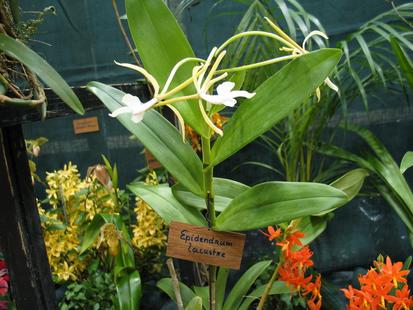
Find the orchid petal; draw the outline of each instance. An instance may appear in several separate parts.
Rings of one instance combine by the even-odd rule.
[[[208,89],[216,83],[220,81],[228,76],[228,73],[226,72],[222,74],[215,78],[210,80],[208,84],[205,88],[206,91],[208,91]]]
[[[199,94],[200,90],[200,85],[201,77],[197,78],[198,73],[202,71],[203,71],[201,74],[204,74],[203,67],[205,67],[205,65],[201,65],[199,66],[195,66],[192,70],[192,76],[194,83],[196,89]]]
[[[132,64],[124,63],[119,63],[115,61],[115,64],[134,70],[142,74],[152,85],[154,89],[154,96],[158,96],[160,87],[156,79],[147,71],[143,68]]]
[[[144,116],[144,112],[140,112],[142,113],[132,114],[132,118],[131,119],[134,123],[138,123],[142,121]]]
[[[217,93],[220,95],[226,94],[231,92],[234,87],[235,87],[235,83],[233,82],[227,81],[217,86]]]
[[[336,85],[328,78],[326,78],[324,82],[326,83],[328,87],[332,89],[334,91],[338,93],[339,93],[339,89],[337,85]]]
[[[321,98],[321,91],[319,86],[316,90],[316,94],[317,102],[320,102]]]
[[[184,120],[182,116],[176,108],[171,105],[167,105],[174,113],[178,120],[180,125],[180,129],[182,137],[183,142],[185,143],[185,125]]]
[[[253,97],[257,93],[251,93],[247,91],[239,90],[235,91],[230,92],[230,96],[234,98],[237,97],[243,97],[249,99]]]
[[[109,116],[114,117],[116,117],[122,114],[129,113],[131,113],[132,112],[130,108],[128,107],[121,107],[115,110],[111,113],[110,112]]]
[[[126,106],[130,107],[143,104],[142,103],[141,100],[137,97],[130,94],[125,94],[122,98],[122,104],[123,102]]]
[[[202,94],[201,92],[200,96],[202,99],[212,104],[223,104],[222,102],[226,99],[222,96],[216,95]]]
[[[226,55],[226,51],[224,50],[217,56],[215,61],[210,70],[208,73],[207,78],[206,76],[205,81],[203,86],[205,87],[209,84],[209,80],[210,81],[217,70],[218,67],[222,60],[225,56]],[[202,89],[205,91],[206,91],[206,89]]]
[[[200,75],[199,80],[201,84],[204,77],[206,70],[209,66],[210,65],[212,60],[216,53],[217,49],[217,47],[214,47],[211,51],[207,58],[207,59],[204,65],[205,67],[205,71],[203,71]]]
[[[224,97],[223,101],[222,102],[225,106],[234,107],[237,102],[236,99],[235,99],[231,97]]]
[[[214,125],[213,123],[206,113],[203,105],[201,100],[199,100],[199,107],[201,111],[201,113],[205,121],[210,128],[216,133],[221,136],[223,136],[223,131]]]
[[[160,94],[162,94],[161,95],[166,93],[176,73],[181,66],[186,63],[191,61],[204,62],[204,60],[199,58],[189,57],[191,58],[185,58],[180,61],[176,64],[175,65],[170,73],[166,82]]]
[[[305,46],[308,40],[312,37],[317,35],[322,37],[326,39],[327,40],[329,39],[327,35],[324,33],[320,31],[316,30],[315,31],[311,31],[305,38],[302,44],[302,47],[305,51]]]

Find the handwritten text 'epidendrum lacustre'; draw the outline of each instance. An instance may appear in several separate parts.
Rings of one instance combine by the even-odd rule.
[[[212,256],[225,258],[225,254],[226,254],[223,250],[219,251],[214,248],[205,248],[205,245],[210,245],[224,247],[232,247],[233,245],[231,241],[224,240],[213,237],[210,238],[201,236],[200,234],[189,234],[187,230],[181,230],[180,239],[185,241],[188,246],[187,251],[190,253],[196,253],[209,256]]]

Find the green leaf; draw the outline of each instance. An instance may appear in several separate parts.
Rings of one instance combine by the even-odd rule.
[[[177,200],[174,197],[171,190],[167,184],[159,185],[155,186],[137,182],[134,182],[127,186],[127,188],[144,201],[168,224],[173,221],[175,221],[202,226],[207,226],[207,222],[201,213],[196,209],[184,206]]]
[[[130,116],[125,114],[118,116],[118,120],[132,133],[136,136],[163,166],[181,183],[189,190],[198,195],[203,195],[203,186],[202,164],[198,156],[189,144],[183,142],[180,134],[176,128],[155,110],[146,111],[143,121],[137,124],[133,123]],[[125,93],[117,89],[98,82],[91,82],[86,87],[99,98],[111,112],[122,106],[121,101]]]
[[[266,182],[253,187],[234,199],[226,209],[217,217],[215,229],[225,231],[239,231],[256,229],[285,222],[305,216],[316,214],[336,208],[343,205],[348,202],[348,196],[342,191],[331,186],[317,183],[295,182]]]
[[[202,307],[203,303],[202,298],[198,296],[195,296],[189,303],[185,308],[185,310],[202,310]]]
[[[402,174],[408,169],[413,166],[413,152],[411,151],[407,152],[406,152],[402,159],[400,166],[400,170]]]
[[[213,188],[215,195],[214,203],[216,211],[221,212],[227,207],[232,200],[250,187],[241,183],[232,180],[219,178],[214,178],[213,183]],[[193,194],[180,184],[177,184],[172,187],[172,191],[175,198],[182,203],[182,204],[200,209],[206,209],[205,199],[200,197]]]
[[[116,278],[115,285],[116,283],[117,297],[117,303],[119,307],[119,310],[123,310],[140,309],[140,302],[142,295],[142,288],[141,279],[138,271],[135,270]]]
[[[209,310],[210,309],[209,304],[209,287],[207,286],[202,287],[198,286],[194,286],[193,289],[196,295],[201,298],[203,305],[203,306],[205,310]]]
[[[32,50],[22,43],[2,33],[0,35],[0,50],[27,66],[30,70],[37,74],[43,81],[47,85],[71,108],[76,112],[80,114],[84,114],[84,110],[78,98],[67,83],[63,79],[45,60]]]
[[[337,49],[325,49],[310,53],[296,59],[285,66],[256,89],[256,95],[251,99],[244,102],[235,112],[224,129],[224,136],[218,139],[213,147],[213,165],[216,165],[264,133],[292,112],[304,102],[325,79],[330,74],[341,57],[341,51]]]
[[[221,310],[223,306],[224,302],[226,287],[228,277],[230,270],[222,267],[220,268],[219,269],[218,274],[216,282],[216,310]]]
[[[173,289],[172,282],[171,278],[163,278],[157,282],[157,287],[167,294],[172,300],[176,302],[176,297]],[[189,304],[196,296],[194,292],[187,286],[184,284],[180,282],[179,284],[182,301],[184,305],[184,306]]]
[[[241,305],[238,310],[248,310],[252,302],[260,298],[264,292],[266,287],[267,286],[263,285],[258,287],[253,291],[246,296],[245,295],[244,301]],[[273,283],[271,290],[270,289],[269,295],[284,294],[289,294],[291,293],[291,289],[286,286],[285,282],[277,281]]]
[[[376,74],[376,68],[375,63],[371,54],[370,49],[368,46],[368,45],[364,39],[360,34],[356,34],[355,37],[355,38],[359,44],[363,52],[370,67],[370,69],[373,74]]]
[[[345,174],[341,177],[330,184],[332,186],[343,191],[349,198],[351,200],[358,194],[363,185],[365,179],[369,174],[367,170],[362,168],[358,168],[350,171]]]
[[[129,28],[140,57],[144,66],[157,80],[161,85],[165,83],[171,70],[175,64],[184,58],[191,57],[195,57],[192,49],[182,30],[174,17],[162,0],[126,0],[126,9],[128,20]],[[209,128],[203,120],[201,112],[198,105],[193,102],[179,102],[173,106],[179,110],[185,121],[200,134],[206,138],[209,134]],[[192,76],[192,68],[191,64],[186,64],[179,69],[170,87],[176,86]],[[195,88],[191,86],[184,89],[179,95],[190,95],[195,93]]]
[[[81,254],[93,245],[100,232],[101,227],[107,222],[104,217],[100,214],[96,214],[93,219],[92,221],[87,227],[80,245],[80,249],[79,254]]]
[[[322,216],[307,216],[300,219],[297,229],[298,230],[304,233],[304,238],[300,239],[303,245],[304,246],[310,243],[318,237],[327,227],[327,223],[334,214],[330,213]]]
[[[408,55],[400,45],[397,39],[393,37],[391,39],[391,44],[394,54],[395,54],[399,64],[404,73],[405,76],[411,88],[413,89],[413,65],[412,61]]]
[[[237,282],[229,294],[226,300],[224,305],[223,310],[229,310],[238,309],[244,297],[248,292],[251,288],[257,279],[270,265],[272,261],[263,261],[258,263],[257,263],[248,269],[241,277]]]

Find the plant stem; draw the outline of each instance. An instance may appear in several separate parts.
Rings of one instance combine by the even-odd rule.
[[[166,263],[171,276],[173,289],[175,294],[178,310],[184,310],[184,307],[182,299],[180,290],[179,281],[174,267],[172,258],[168,258]]]
[[[202,149],[204,169],[203,171],[204,177],[204,183],[206,195],[205,199],[207,207],[208,225],[211,228],[215,226],[215,220],[216,218],[214,204],[213,179],[213,166],[211,166],[211,153],[210,138],[201,137],[202,145]],[[209,270],[209,309],[211,310],[215,310],[215,306],[216,300],[215,296],[216,288],[216,275],[217,267],[209,265]]]
[[[282,263],[278,263],[277,266],[274,271],[271,278],[267,284],[264,292],[260,300],[259,304],[256,309],[257,310],[262,310],[265,303],[268,298],[270,291],[277,277],[279,268],[281,264]]]
[[[138,59],[135,52],[134,47],[133,49],[132,45],[124,28],[120,16],[117,4],[117,0],[112,0],[112,3],[117,22],[124,39],[130,51],[131,55],[134,59],[137,65],[142,67],[142,65]]]

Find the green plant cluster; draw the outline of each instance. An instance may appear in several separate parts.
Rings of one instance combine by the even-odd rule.
[[[65,294],[64,299],[60,302],[59,307],[62,310],[82,309],[87,310],[114,310],[114,298],[116,295],[116,288],[111,274],[96,270],[89,274],[88,278],[81,282],[75,282],[68,285]]]

